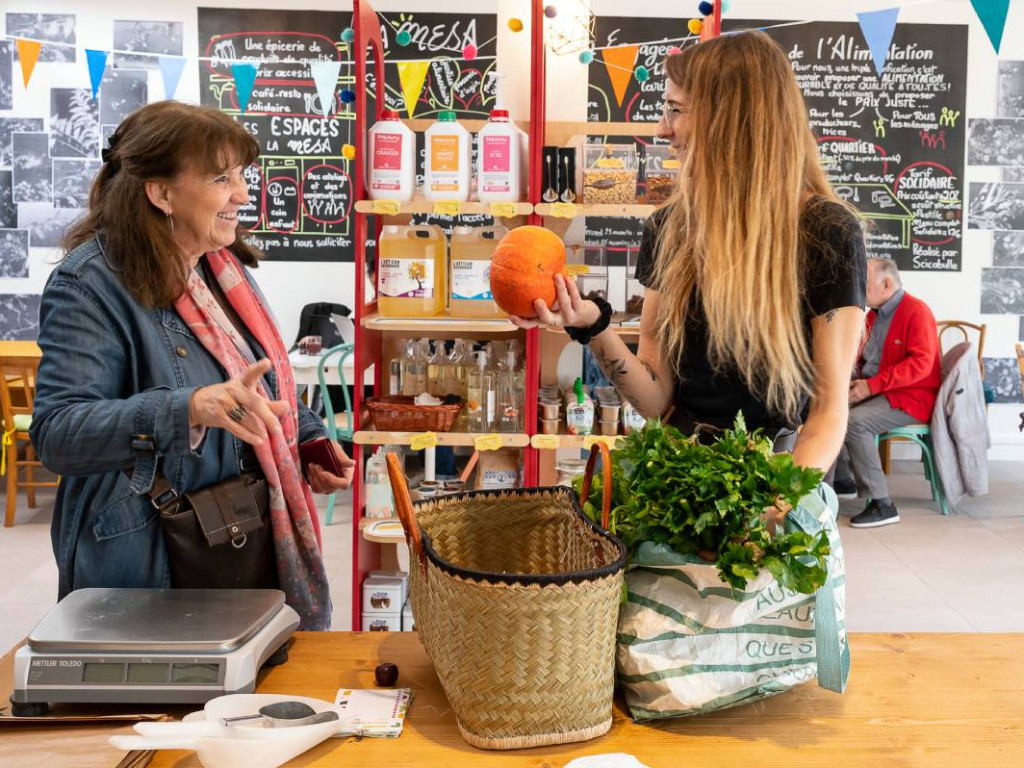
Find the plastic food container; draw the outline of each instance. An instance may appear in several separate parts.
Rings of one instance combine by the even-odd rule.
[[[557,417],[552,419],[546,419],[544,418],[540,419],[540,430],[541,434],[558,434],[560,421]]]
[[[582,403],[569,403],[566,407],[566,422],[569,433],[573,435],[580,435],[584,436],[592,434],[594,427],[594,406],[591,401],[586,400]]]
[[[600,145],[584,145],[583,150],[583,204],[633,204],[636,200],[636,188],[638,173],[638,160],[635,145]]]
[[[619,424],[618,420],[602,420],[599,421],[599,434],[604,435],[613,436],[618,434],[618,428]]]
[[[600,407],[601,411],[600,418],[602,422],[609,421],[617,423],[619,419],[621,405],[617,402],[613,404],[601,402]]]
[[[541,419],[558,419],[560,415],[560,403],[557,401],[548,401],[542,400],[539,402]]]
[[[680,162],[671,147],[660,145],[650,145],[646,147],[645,166],[645,180],[646,188],[645,199],[648,204],[658,205],[668,201],[675,189],[680,168]]]

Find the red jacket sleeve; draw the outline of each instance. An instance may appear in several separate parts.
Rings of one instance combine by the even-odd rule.
[[[890,367],[882,367],[877,375],[866,380],[872,395],[877,395],[891,390],[915,386],[926,380],[931,374],[938,351],[938,339],[937,326],[933,316],[925,305],[917,305],[907,317],[903,337],[906,353],[906,357]],[[891,343],[888,338],[885,343],[886,348]],[[894,329],[890,326],[890,333]]]

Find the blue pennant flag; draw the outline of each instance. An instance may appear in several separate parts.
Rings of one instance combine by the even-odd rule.
[[[878,77],[881,78],[888,52],[893,36],[899,12],[899,7],[872,12],[858,13],[858,18],[862,32],[871,52]]]
[[[971,0],[972,5],[988,36],[998,56],[1010,4],[1010,0]]]
[[[87,60],[92,90],[92,96],[95,101],[101,83],[109,53],[105,51],[86,49]]]
[[[164,86],[165,98],[169,100],[174,98],[186,61],[183,57],[167,56],[163,55],[159,57],[159,65],[161,70]]]
[[[334,104],[334,99],[341,62],[337,61],[319,61],[310,63],[309,68],[317,90],[323,115],[328,116]]]
[[[231,64],[232,74],[234,79],[240,109],[244,114],[250,100],[258,70],[258,65],[250,62],[234,62]]]

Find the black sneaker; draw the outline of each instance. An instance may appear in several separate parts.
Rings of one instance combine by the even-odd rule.
[[[833,482],[833,488],[838,498],[849,499],[858,497],[858,489],[856,483],[853,479],[838,479]]]
[[[873,499],[866,506],[865,510],[851,519],[850,526],[854,528],[869,528],[885,526],[900,522],[900,518],[895,505],[888,503],[881,503]]]

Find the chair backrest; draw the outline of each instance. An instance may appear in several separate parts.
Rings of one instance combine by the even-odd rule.
[[[323,400],[330,436],[335,439],[335,413],[327,385],[325,372],[329,365],[332,358],[336,358],[336,365],[345,405],[347,424],[346,438],[353,434],[353,412],[344,371],[344,363],[354,352],[354,344],[341,344],[322,353],[318,367],[318,378],[321,390],[324,395]]]
[[[14,428],[15,417],[19,415],[31,415],[36,386],[36,377],[40,358],[33,356],[0,356],[0,411],[3,417],[4,429],[8,431]]]
[[[298,346],[299,340],[306,336],[313,335],[321,335],[323,348],[329,348],[342,344],[344,340],[338,327],[332,318],[332,314],[347,317],[351,314],[351,310],[344,305],[327,302],[317,302],[305,305],[301,311],[298,331],[295,342],[290,351],[294,351]]]
[[[966,341],[970,342],[975,345],[982,376],[984,379],[984,367],[983,358],[984,344],[987,326],[986,324],[975,324],[964,321],[954,320],[939,320],[937,324],[940,348],[940,355],[947,351],[957,344]]]

